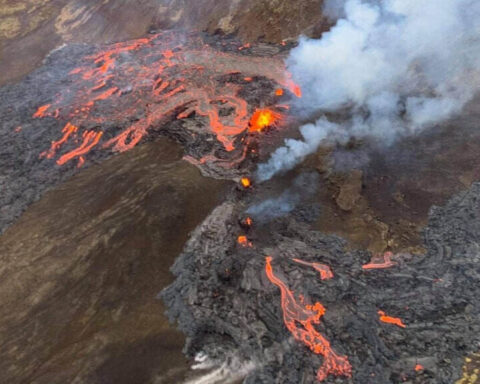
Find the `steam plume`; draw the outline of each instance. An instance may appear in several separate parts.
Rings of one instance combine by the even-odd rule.
[[[325,33],[320,40],[301,38],[299,46],[292,51],[287,63],[288,67],[297,83],[302,87],[303,96],[300,107],[307,113],[318,111],[328,112],[347,107],[351,112],[349,119],[337,127],[323,118],[314,125],[307,125],[301,128],[303,140],[286,140],[285,146],[274,152],[268,163],[260,165],[257,176],[260,181],[267,180],[280,171],[290,169],[310,153],[314,152],[325,139],[342,140],[352,136],[372,138],[390,143],[399,136],[412,134],[427,126],[437,123],[460,111],[473,96],[478,86],[480,63],[480,2],[473,0],[386,0],[382,2],[363,2],[359,0],[346,0],[341,11],[336,7],[328,12],[344,15],[329,32]]]

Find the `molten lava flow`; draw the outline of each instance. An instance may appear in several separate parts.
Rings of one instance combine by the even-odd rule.
[[[335,353],[331,347],[329,341],[324,338],[315,328],[315,324],[319,323],[321,318],[325,313],[325,309],[321,303],[317,302],[313,305],[300,305],[295,299],[293,294],[288,288],[283,281],[274,275],[271,263],[272,257],[266,257],[266,264],[265,269],[268,279],[280,289],[281,293],[281,302],[283,313],[283,319],[286,326],[295,339],[302,342],[307,346],[316,354],[322,355],[324,359],[322,366],[317,370],[317,379],[321,381],[325,380],[330,374],[351,377],[351,366],[346,356],[340,356]]]
[[[376,262],[379,260],[374,260],[378,257],[374,257],[371,262],[362,266],[362,269],[382,269],[391,267],[396,265],[397,264],[390,259],[394,256],[392,252],[385,252],[383,255],[383,260],[380,262]]]
[[[98,144],[99,141],[102,136],[103,132],[88,131],[84,131],[83,136],[83,141],[81,145],[77,148],[61,156],[57,161],[57,165],[62,165],[76,157],[80,157],[79,166],[83,165],[84,160],[81,156],[89,152],[94,146]]]
[[[46,115],[47,110],[51,107],[51,104],[47,104],[47,105],[40,106],[37,110],[33,115],[32,117],[34,118],[38,118],[45,117]]]
[[[247,236],[243,235],[239,235],[237,239],[238,244],[239,244],[244,247],[252,247],[253,245],[250,241],[249,243]]]
[[[245,177],[243,178],[241,178],[241,183],[244,188],[248,188],[251,187],[251,182],[249,178]]]
[[[404,328],[406,328],[406,325],[402,322],[403,321],[399,318],[388,316],[386,315],[384,311],[379,310],[378,313],[380,317],[380,321],[386,323],[396,325],[399,327]]]
[[[276,96],[281,96],[285,93],[284,92],[282,88],[280,88],[276,90],[275,93]]]
[[[53,141],[49,150],[41,153],[39,157],[45,157],[49,159],[53,158],[55,156],[56,152],[61,146],[62,144],[66,143],[70,136],[76,132],[78,128],[75,126],[69,123],[67,123],[61,131],[65,134],[57,141]]]
[[[420,364],[416,364],[415,369],[415,371],[419,372],[420,371],[424,370],[424,367]]]
[[[268,109],[259,109],[261,110],[256,110],[251,119],[249,125],[250,125],[249,132],[261,132],[265,128],[274,124],[280,119],[280,114],[274,112]]]
[[[309,266],[313,268],[319,272],[321,280],[325,280],[330,279],[334,277],[333,273],[330,267],[326,265],[320,263],[308,262],[298,259],[293,259],[293,261],[297,262],[297,263]]]
[[[104,135],[108,139],[98,144],[102,148],[110,148],[115,151],[126,151],[140,143],[152,127],[159,128],[176,117],[180,119],[188,119],[196,116],[203,120],[202,124],[185,124],[187,130],[196,135],[200,129],[214,134],[225,150],[232,153],[227,160],[218,157],[214,154],[191,160],[200,163],[204,160],[225,167],[244,156],[248,141],[242,139],[242,134],[247,131],[253,107],[240,95],[245,83],[259,77],[267,78],[284,89],[298,95],[298,87],[286,71],[282,57],[257,57],[217,51],[205,44],[201,38],[192,33],[184,39],[174,32],[165,32],[145,38],[106,46],[80,60],[80,65],[69,72],[69,86],[59,92],[51,103],[38,108],[32,117],[39,118],[50,116],[79,127],[77,133],[81,138],[87,127],[101,127],[105,129],[120,129],[122,131]],[[258,123],[252,125],[254,132],[274,123],[277,116],[273,113],[261,115]],[[90,133],[88,144],[95,141]],[[82,145],[81,152],[92,146]],[[71,144],[70,140],[61,147]],[[60,163],[65,163],[65,158],[61,159]],[[126,121],[132,123],[125,127]]]
[[[253,221],[250,217],[249,217],[248,216],[245,220],[245,224],[250,227],[251,225],[252,227]]]

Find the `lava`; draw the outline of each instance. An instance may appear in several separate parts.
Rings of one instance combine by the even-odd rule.
[[[325,280],[330,279],[334,277],[333,273],[330,267],[324,264],[312,262],[308,262],[298,259],[294,258],[292,260],[300,264],[301,264],[312,267],[313,268],[320,273],[320,276],[321,280]]]
[[[323,337],[315,328],[315,324],[319,323],[321,318],[325,313],[325,309],[321,303],[317,302],[312,305],[305,305],[297,303],[292,291],[290,291],[283,281],[274,275],[273,269],[271,264],[272,258],[267,255],[265,268],[266,274],[269,280],[281,290],[281,304],[283,312],[283,318],[285,325],[295,339],[304,343],[313,353],[322,355],[324,359],[322,365],[317,372],[317,379],[321,381],[325,380],[330,374],[340,376],[351,377],[352,369],[347,357],[337,355],[331,347],[330,342]]]
[[[247,236],[243,235],[239,235],[237,239],[238,244],[239,244],[244,247],[252,247],[253,245],[250,241],[249,243]]]
[[[81,145],[77,148],[61,156],[57,161],[57,165],[62,165],[76,157],[80,157],[79,164],[82,165],[84,160],[81,156],[89,152],[93,147],[97,145],[99,141],[103,134],[103,132],[88,131],[84,131],[83,136],[83,141]]]
[[[249,178],[245,177],[242,177],[240,181],[242,186],[245,188],[250,188],[251,186],[251,180]]]
[[[47,110],[51,107],[51,104],[45,104],[47,105],[40,106],[37,110],[33,115],[32,117],[34,118],[38,118],[45,117],[46,115]]]
[[[49,150],[41,153],[39,157],[45,157],[49,159],[53,158],[55,155],[57,151],[61,146],[62,144],[66,143],[70,136],[75,133],[78,129],[77,127],[69,123],[67,123],[61,131],[65,134],[59,140],[55,141],[53,141]]]
[[[424,369],[424,367],[420,364],[416,364],[415,368],[414,368],[416,372],[423,371]]]
[[[260,132],[267,127],[271,126],[277,122],[280,118],[280,114],[279,114],[268,109],[260,109],[255,111],[250,120],[249,127],[250,125],[249,132]]]
[[[391,267],[396,265],[397,264],[390,259],[394,256],[392,252],[385,252],[383,255],[383,261],[379,262],[376,262],[378,258],[379,257],[374,257],[371,262],[362,266],[362,269],[382,269]]]
[[[275,95],[277,96],[281,96],[285,93],[284,92],[282,88],[278,88],[277,90],[276,88]]]
[[[386,315],[384,311],[379,310],[378,312],[380,321],[386,323],[395,325],[402,328],[406,328],[406,326],[400,318],[394,317],[393,317]]]
[[[298,87],[287,72],[281,57],[256,57],[235,53],[219,52],[204,43],[194,32],[181,44],[182,39],[174,32],[166,32],[136,40],[108,45],[103,47],[79,61],[79,66],[69,71],[69,86],[56,95],[52,95],[53,101],[38,108],[32,117],[37,118],[52,117],[78,127],[74,135],[84,138],[83,133],[94,127],[114,131],[102,136],[107,140],[101,142],[99,137],[88,133],[88,143],[81,147],[82,156],[93,141],[100,148],[121,152],[129,150],[142,141],[152,128],[159,128],[175,118],[182,120],[197,116],[203,119],[201,127],[188,127],[194,136],[200,128],[206,133],[211,132],[227,152],[231,152],[230,160],[244,156],[243,147],[235,151],[239,145],[245,146],[249,143],[236,139],[250,128],[248,124],[252,122],[250,129],[256,131],[274,123],[279,117],[275,112],[253,112],[254,107],[239,95],[246,83],[234,79],[236,74],[241,74],[247,83],[257,77],[266,78],[298,96]],[[62,147],[43,151],[54,155],[47,158],[53,158],[60,149],[70,150],[70,141],[61,143]],[[225,160],[213,155],[208,157],[208,161],[217,163],[221,166],[228,165]],[[66,164],[68,156],[64,153],[58,160],[57,164]]]

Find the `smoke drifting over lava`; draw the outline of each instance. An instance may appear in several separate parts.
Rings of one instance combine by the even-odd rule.
[[[313,125],[306,125],[300,129],[304,140],[287,140],[284,147],[278,149],[267,163],[259,167],[258,180],[267,180],[279,171],[291,169],[307,155],[314,152],[323,141],[339,141],[351,137],[370,137],[388,144],[400,136],[413,134],[425,127],[439,122],[460,111],[473,96],[477,88],[480,62],[480,41],[477,34],[480,29],[480,3],[469,0],[423,1],[388,0],[378,4],[356,0],[346,0],[343,10],[328,3],[331,14],[345,14],[334,27],[318,40],[302,38],[298,47],[292,51],[287,63],[295,81],[301,86],[303,95],[298,106],[303,113],[328,112],[347,107],[350,117],[336,128],[323,117]]]

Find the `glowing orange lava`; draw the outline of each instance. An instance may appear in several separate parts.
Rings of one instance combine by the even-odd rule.
[[[47,105],[40,106],[37,110],[33,115],[32,117],[34,118],[38,118],[45,117],[46,115],[46,111],[50,108],[51,104],[47,104]]]
[[[325,380],[330,374],[340,376],[351,377],[352,369],[347,357],[337,355],[331,347],[330,342],[323,337],[315,328],[315,324],[319,324],[321,318],[325,313],[325,309],[321,303],[317,302],[312,305],[301,305],[296,301],[294,296],[282,280],[275,276],[271,264],[272,258],[268,256],[266,259],[265,271],[268,279],[280,289],[281,293],[281,304],[283,312],[283,318],[285,325],[295,339],[304,343],[313,353],[322,355],[324,359],[322,365],[317,372],[317,379],[321,381]]]
[[[245,178],[241,178],[241,183],[244,188],[248,188],[251,187],[251,182],[249,178],[243,177]]]
[[[255,111],[250,121],[249,126],[250,124],[249,131],[252,132],[260,132],[267,127],[271,126],[277,122],[280,118],[280,114],[274,112],[268,109],[260,109]]]
[[[396,265],[397,264],[390,259],[394,256],[392,252],[385,252],[383,255],[383,260],[378,260],[378,256],[374,257],[371,262],[362,266],[362,269],[382,269],[391,267]],[[379,261],[381,262],[376,262]]]
[[[285,93],[284,92],[282,88],[280,88],[276,90],[275,93],[276,96],[281,96]]]
[[[245,157],[248,140],[242,140],[242,134],[248,130],[252,108],[240,94],[245,84],[234,79],[225,81],[225,75],[243,74],[245,81],[251,81],[258,76],[268,78],[282,88],[296,94],[298,87],[286,71],[282,57],[257,57],[218,51],[206,45],[200,37],[193,33],[183,40],[174,32],[164,32],[144,38],[105,46],[95,53],[81,59],[79,67],[72,69],[69,73],[71,84],[54,96],[51,104],[41,105],[32,116],[36,118],[51,117],[78,127],[77,131],[68,135],[68,142],[59,143],[64,147],[79,136],[83,141],[85,131],[92,127],[100,127],[104,130],[116,129],[101,137],[109,138],[104,141],[90,133],[87,140],[81,147],[82,156],[86,155],[85,150],[94,146],[120,152],[130,150],[143,140],[151,128],[159,128],[173,118],[188,119],[194,115],[202,117],[201,126],[187,126],[194,136],[199,129],[213,133],[226,151],[233,152],[228,161],[213,154],[190,160],[197,163],[214,162],[223,167],[230,167],[233,162],[240,161]],[[272,124],[278,116],[273,112],[266,116],[259,116],[261,120],[250,128],[255,131]],[[57,146],[42,153],[55,156],[61,148]],[[66,155],[56,162],[63,164],[68,162]],[[245,44],[242,49],[248,48],[250,44]]]
[[[49,150],[41,153],[39,157],[45,157],[49,159],[53,158],[55,155],[57,151],[61,146],[62,144],[66,143],[70,136],[76,132],[78,128],[75,126],[69,123],[67,123],[61,131],[65,134],[60,139],[51,143],[51,146]]]
[[[300,264],[306,265],[311,267],[318,271],[320,275],[321,280],[325,280],[330,279],[334,277],[333,273],[330,267],[324,264],[311,262],[307,262],[299,259],[294,258],[292,260]]]
[[[83,165],[84,160],[82,156],[90,151],[93,147],[97,145],[99,141],[103,134],[103,132],[87,131],[83,131],[83,141],[81,145],[77,148],[61,156],[57,161],[57,165],[62,165],[75,158],[76,157],[80,157],[79,162],[79,166]]]
[[[386,323],[395,325],[402,328],[406,328],[406,326],[400,318],[395,317],[387,316],[384,311],[379,310],[378,313],[380,317],[380,321]]]
[[[245,224],[248,226],[252,226],[253,222],[253,220],[249,217],[248,216],[245,220]]]
[[[244,247],[252,247],[253,245],[250,241],[249,243],[247,236],[243,235],[239,235],[237,239],[238,244],[239,244]]]
[[[424,368],[421,364],[417,364],[415,367],[415,371],[419,372],[420,371],[424,370]]]

